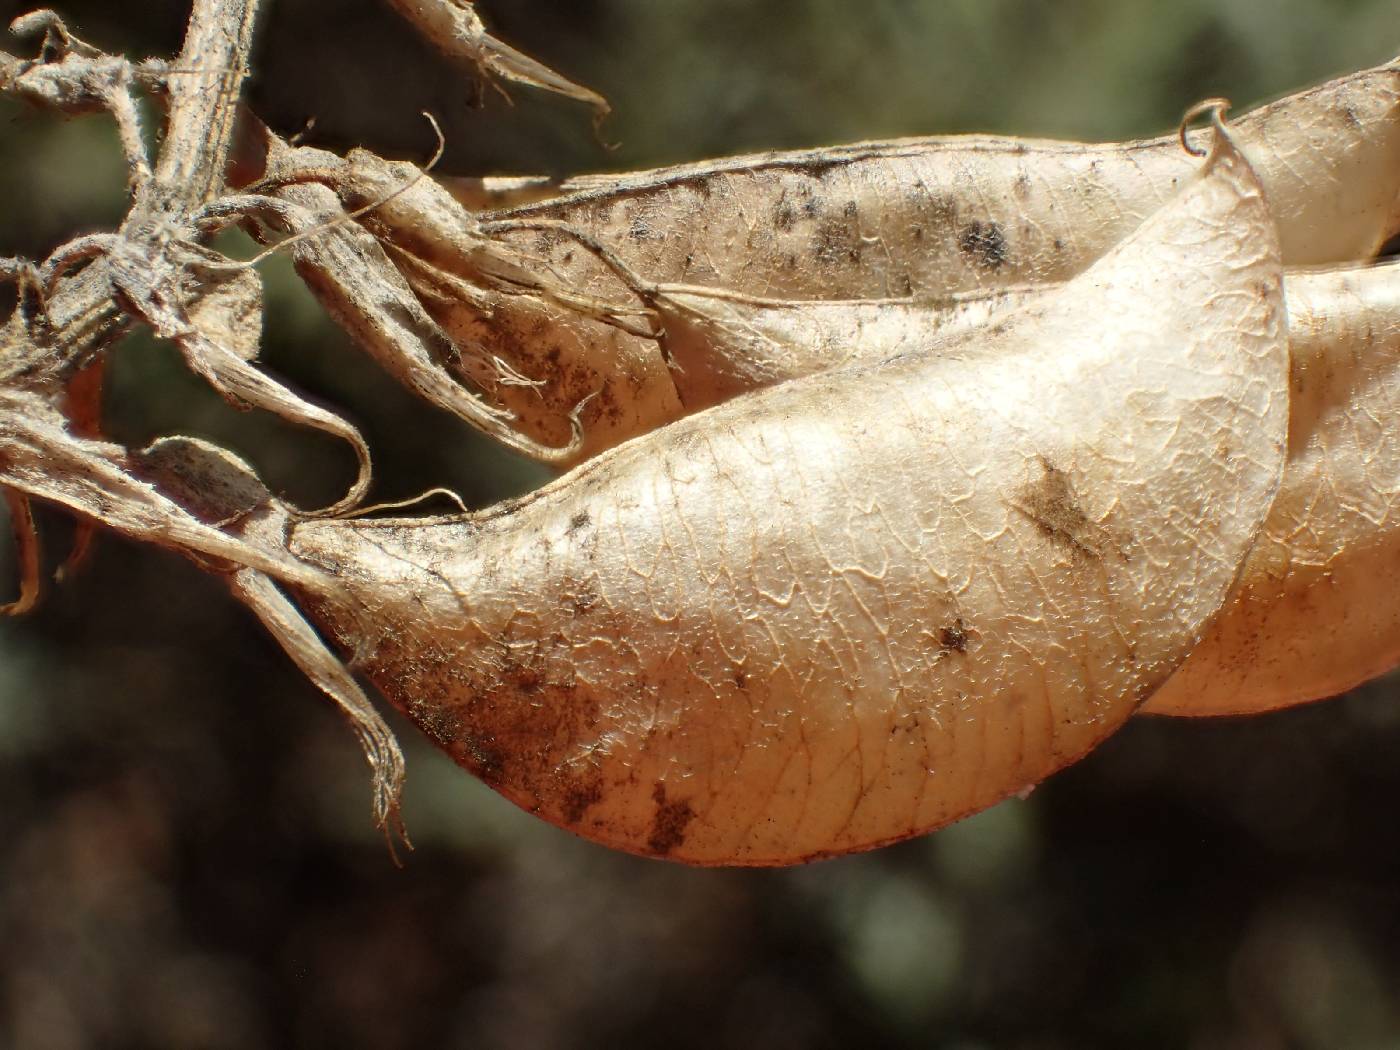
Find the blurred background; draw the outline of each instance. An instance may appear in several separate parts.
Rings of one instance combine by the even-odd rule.
[[[0,625],[0,1046],[20,1048],[465,1047],[1001,1047],[1400,1048],[1400,679],[1380,680],[1337,700],[1265,718],[1194,723],[1140,719],[1036,792],[934,835],[872,853],[785,871],[698,871],[612,853],[526,817],[451,765],[395,715],[409,764],[405,817],[418,848],[398,871],[370,823],[368,776],[352,734],[222,586],[178,558],[103,536],[88,569],[27,619]],[[472,76],[434,56],[383,4],[367,0],[277,0],[266,4],[248,99],[284,135],[315,121],[307,141],[423,159],[434,146],[420,109],[443,120],[447,173],[560,173],[653,165],[742,151],[954,130],[1109,139],[1167,131],[1190,102],[1220,93],[1244,106],[1400,52],[1395,0],[803,0],[481,0],[482,13],[502,38],[605,94],[616,107],[601,151],[582,108],[523,90],[471,110]],[[380,499],[448,483],[478,506],[538,484],[543,474],[425,411],[351,351],[278,259],[266,266],[268,367],[351,414],[376,444]],[[0,255],[42,256],[74,233],[112,228],[123,212],[123,170],[109,121],[70,120],[0,101]],[[138,335],[117,352],[106,401],[111,434],[132,444],[168,432],[198,433],[236,448],[296,500],[329,502],[352,477],[350,458],[330,441],[229,409],[187,376],[172,351]],[[137,57],[176,52],[186,10],[178,0],[67,0],[59,8],[82,38]],[[62,557],[70,531],[61,515],[43,514],[50,568]],[[4,594],[15,586],[9,549],[0,559]]]

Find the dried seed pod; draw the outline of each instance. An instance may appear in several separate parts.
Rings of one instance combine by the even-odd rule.
[[[461,349],[466,372],[493,360],[526,385],[503,385],[494,394],[532,439],[557,448],[568,439],[568,412],[589,396],[581,458],[726,395],[705,387],[705,368],[672,382],[650,341],[600,322],[606,304],[634,325],[635,300],[617,274],[558,227],[567,227],[602,244],[650,286],[703,285],[762,300],[933,299],[1068,279],[1092,262],[1168,198],[1193,165],[1174,135],[1138,142],[1099,145],[973,136],[915,139],[711,161],[652,172],[572,180],[552,200],[481,218],[465,210],[443,189],[423,182],[366,215],[363,221],[386,245],[425,307]],[[1284,259],[1294,265],[1366,258],[1400,225],[1400,67],[1393,63],[1339,79],[1260,108],[1240,119],[1236,132],[1257,167],[1279,220]],[[365,206],[412,182],[417,169],[357,151],[344,163],[311,162],[351,207]],[[481,219],[516,224],[491,239],[482,237]],[[583,308],[565,304],[566,290]]]
[[[648,281],[716,286],[779,299],[882,298],[933,295],[1067,279],[1084,269],[1165,201],[1192,167],[1174,135],[1122,144],[1090,144],[984,136],[959,136],[897,140],[791,153],[758,154],[627,175],[590,177],[564,184],[562,196],[497,217],[558,220],[599,238]],[[1400,63],[1394,62],[1340,78],[1256,109],[1238,119],[1234,132],[1256,168],[1275,212],[1285,265],[1299,266],[1364,259],[1400,228]],[[603,274],[588,258],[565,259],[572,245],[528,234],[521,242],[548,259],[577,290],[591,292]]]
[[[279,198],[252,196],[237,200],[239,208],[258,210],[293,234],[292,259],[300,275],[324,307],[349,335],[391,374],[422,399],[459,417],[511,448],[545,462],[563,462],[577,458],[583,446],[580,414],[587,397],[568,410],[564,422],[568,434],[559,446],[544,445],[522,432],[510,411],[488,402],[475,390],[502,386],[501,366],[495,362],[461,358],[457,347],[426,313],[398,270],[388,261],[379,242],[348,219],[334,194],[323,186],[291,185],[282,188]],[[496,371],[482,376],[485,367]]]
[[[872,846],[932,829],[1034,784],[1103,740],[1184,658],[1225,599],[1279,484],[1287,419],[1287,364],[1276,237],[1256,178],[1222,130],[1204,175],[1082,278],[951,350],[797,380],[715,407],[616,448],[534,494],[480,514],[423,520],[290,523],[288,548],[354,598],[291,584],[311,612],[384,692],[457,760],[531,812],[618,848],[696,863],[783,864]]]
[[[658,317],[659,343],[671,367],[678,398],[687,411],[697,411],[754,389],[799,376],[910,352],[923,352],[1007,313],[1043,294],[1053,292],[1056,286],[1015,287],[992,292],[965,293],[937,301],[885,300],[788,301],[759,299],[699,286],[660,285],[647,298]]]
[[[1286,284],[1292,364],[1289,448],[1283,483],[1230,604],[1180,671],[1145,705],[1148,712],[1183,715],[1252,713],[1335,695],[1400,664],[1400,435],[1395,424],[1400,392],[1400,263],[1375,268],[1291,277]]]

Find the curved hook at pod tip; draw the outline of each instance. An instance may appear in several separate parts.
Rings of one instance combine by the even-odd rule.
[[[1229,100],[1221,97],[1213,97],[1195,103],[1182,116],[1178,130],[1178,137],[1183,149],[1192,156],[1201,157],[1218,152],[1222,140],[1229,142],[1231,146],[1236,146],[1224,118],[1231,108],[1232,104]],[[1208,150],[1192,145],[1188,137],[1191,124],[1202,115],[1209,115],[1215,134],[1211,149]]]

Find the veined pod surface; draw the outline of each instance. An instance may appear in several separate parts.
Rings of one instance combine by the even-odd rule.
[[[1055,295],[945,350],[790,382],[734,400],[623,444],[526,498],[462,518],[294,523],[288,549],[356,596],[352,603],[294,584],[302,602],[386,695],[459,762],[529,811],[612,847],[699,864],[784,864],[873,846],[933,829],[1035,784],[1101,742],[1181,663],[1225,600],[1279,485],[1287,420],[1287,360],[1276,236],[1257,179],[1223,131],[1201,175],[1121,246]]]
[[[1236,594],[1186,665],[1143,708],[1148,712],[1179,715],[1248,714],[1330,697],[1400,664],[1400,440],[1385,427],[1400,401],[1400,261],[1369,267],[1286,274],[1284,285],[1289,321],[1292,384],[1289,449],[1280,491]],[[951,333],[982,325],[1055,291],[1051,285],[965,295],[945,302],[763,302],[715,291],[661,286],[652,298],[666,332],[663,340],[675,362],[678,391],[688,409],[697,410],[751,389],[857,361],[930,346]]]
[[[1292,366],[1289,448],[1283,483],[1230,604],[1183,667],[1143,708],[1148,712],[1181,715],[1217,715],[1250,713],[1333,696],[1400,664],[1400,434],[1395,426],[1400,405],[1400,263],[1371,268],[1291,277],[1286,281]]]

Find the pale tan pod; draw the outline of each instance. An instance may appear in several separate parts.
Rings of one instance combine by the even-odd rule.
[[[1287,288],[1292,367],[1289,449],[1283,484],[1230,605],[1186,664],[1143,708],[1152,713],[1186,715],[1253,713],[1335,695],[1400,664],[1400,389],[1400,262],[1370,269],[1289,277]]]
[[[739,398],[619,446],[528,497],[466,518],[295,523],[289,549],[357,595],[352,608],[303,587],[302,601],[384,692],[458,761],[529,811],[613,847],[698,864],[783,864],[864,848],[929,830],[1018,792],[1079,757],[1113,731],[1188,653],[1223,602],[1279,484],[1287,419],[1287,368],[1276,239],[1256,179],[1223,136],[1205,174],[1124,244],[1061,292],[951,349],[798,380]],[[348,625],[379,619],[379,634]]]
[[[976,135],[905,139],[788,153],[757,154],[621,176],[598,176],[575,181],[579,192],[508,212],[509,217],[558,219],[601,239],[649,282],[711,285],[776,299],[880,298],[933,295],[1068,279],[1084,269],[1169,198],[1193,167],[1174,134],[1136,142],[1093,144]],[[1237,120],[1236,135],[1260,175],[1276,215],[1285,265],[1298,266],[1365,259],[1396,229],[1400,183],[1400,65],[1392,63],[1332,80],[1251,111]],[[572,265],[562,259],[573,247],[537,238],[530,246],[548,257],[580,290],[614,283],[592,260],[575,256]]]
[[[1066,279],[1080,272],[1164,202],[1193,167],[1174,136],[1120,144],[1089,144],[981,136],[951,136],[738,157],[628,175],[587,177],[566,182],[553,199],[489,217],[564,223],[598,239],[648,283],[710,286],[761,299],[935,299]],[[569,413],[586,397],[579,460],[671,419],[683,409],[713,403],[744,382],[744,363],[734,359],[737,376],[669,376],[652,342],[601,323],[593,316],[537,295],[510,295],[482,272],[492,254],[578,296],[627,307],[633,301],[624,283],[574,240],[557,231],[514,232],[483,243],[476,216],[426,181],[363,217],[378,237],[402,249],[394,258],[432,316],[461,348],[464,374],[479,382],[481,359],[503,364],[495,401],[514,416],[523,436],[553,448],[569,439]],[[1391,64],[1335,80],[1247,113],[1236,125],[1280,219],[1284,259],[1293,265],[1364,258],[1400,226],[1400,69]],[[352,207],[378,200],[412,180],[415,169],[356,152],[337,177],[337,188]]]

